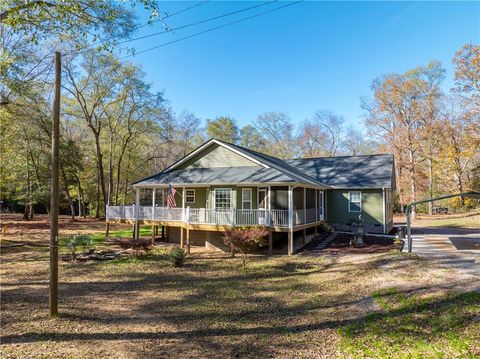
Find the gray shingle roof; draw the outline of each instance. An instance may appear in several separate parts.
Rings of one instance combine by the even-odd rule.
[[[249,183],[276,182],[283,182],[288,183],[295,182],[295,180],[281,172],[273,168],[266,168],[258,166],[244,166],[240,167],[227,167],[205,168],[192,168],[176,170],[174,169],[167,172],[162,172],[135,183],[145,185],[156,184],[213,184]]]
[[[393,167],[393,155],[352,156],[326,157],[307,159],[297,159],[283,160],[235,145],[216,140],[224,145],[232,147],[239,152],[256,160],[270,167],[266,168],[259,166],[230,167],[173,169],[162,172],[134,183],[138,185],[197,184],[201,184],[262,183],[303,183],[326,187],[347,188],[394,188]]]
[[[295,166],[298,170],[303,171],[310,176],[320,181],[337,188],[394,188],[393,168],[394,160],[393,155],[389,154],[383,155],[346,156],[332,157],[326,157],[307,159],[296,159],[286,160],[291,166]]]

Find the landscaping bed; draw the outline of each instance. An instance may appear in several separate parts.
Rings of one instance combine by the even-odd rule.
[[[365,235],[364,240],[365,245],[355,247],[350,244],[353,237],[353,234],[342,233],[338,233],[333,241],[326,246],[323,250],[323,252],[334,254],[344,254],[367,253],[382,253],[394,250],[402,251],[403,246],[403,241],[391,238]]]

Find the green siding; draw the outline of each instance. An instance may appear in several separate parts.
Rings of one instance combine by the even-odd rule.
[[[216,144],[212,144],[176,168],[178,169],[193,168],[204,168],[227,167],[254,166],[258,166],[255,162],[251,161],[244,157],[222,146]]]
[[[348,190],[326,190],[327,202],[327,222],[334,223],[347,224],[358,219],[359,212],[349,212]],[[382,190],[360,190],[362,193],[362,212],[361,212],[364,223],[372,225],[379,224],[383,226],[383,195]]]
[[[185,203],[185,207],[198,208],[206,208],[207,190],[207,188],[190,188],[186,187],[185,189],[191,189],[195,190],[195,203]]]

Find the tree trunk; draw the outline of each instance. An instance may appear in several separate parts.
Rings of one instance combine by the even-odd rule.
[[[103,202],[105,205],[107,202],[107,193],[105,180],[105,176],[103,164],[103,154],[101,150],[100,141],[100,136],[98,132],[96,132],[95,135],[96,150],[97,158],[97,162],[98,174],[101,192],[102,192]],[[100,207],[99,199],[97,202],[97,213],[96,215],[98,219],[99,215],[98,211]]]
[[[431,200],[433,197],[433,163],[432,158],[430,153],[430,157],[428,159],[429,177],[428,181],[429,185],[429,196]],[[428,207],[429,215],[432,215],[433,213],[433,202],[428,202]]]
[[[31,192],[30,177],[30,173],[28,159],[27,160],[27,166],[26,189],[27,191],[25,199],[25,207],[23,216],[23,220],[28,220],[30,219],[31,209],[30,210],[31,204]]]
[[[71,219],[73,223],[75,220],[75,209],[74,202],[69,192],[68,183],[64,169],[63,165],[60,165],[63,179],[64,184],[64,188],[65,194],[69,203],[70,209]]]
[[[99,177],[98,162],[97,164],[97,172],[96,191],[96,199],[95,218],[99,218],[100,197],[100,181]]]
[[[83,189],[81,185],[81,182],[79,177],[75,174],[74,174],[76,179],[78,191],[78,199],[79,213],[79,217],[87,218],[86,217],[86,207]]]
[[[414,158],[414,154],[412,150],[409,150],[409,158],[410,162],[409,166],[410,188],[410,198],[411,202],[415,202],[416,200],[416,184],[415,173]],[[412,206],[412,208],[411,215],[412,219],[416,219],[416,206]]]
[[[112,130],[110,130],[109,141],[109,165],[108,186],[108,195],[106,203],[108,205],[110,205],[113,189],[113,174],[114,170],[113,159],[113,135]]]

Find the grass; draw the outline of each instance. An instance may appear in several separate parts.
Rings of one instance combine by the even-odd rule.
[[[77,234],[70,234],[66,235],[60,235],[59,242],[59,250],[61,255],[69,254],[71,250],[68,245],[71,240]],[[78,234],[83,237],[90,238],[90,247],[94,247],[98,248],[103,246],[103,243],[105,239],[105,233],[101,233],[89,234]],[[119,230],[117,231],[111,231],[109,235],[111,237],[126,237],[130,238],[134,235],[132,230]],[[151,236],[152,232],[152,226],[140,226],[140,236]]]
[[[455,357],[472,358],[480,356],[480,324],[478,320],[480,316],[480,293],[476,292],[464,293],[450,293],[433,296],[424,296],[412,293],[405,293],[394,288],[373,292],[373,297],[382,310],[377,313],[369,314],[365,319],[347,326],[339,330],[342,337],[341,346],[345,356],[387,358],[395,357],[404,358],[451,358]]]
[[[463,228],[480,229],[480,213],[475,215],[466,215],[462,217],[447,218],[441,218],[437,217],[434,219],[428,219],[424,217],[414,223],[417,225],[428,227],[442,227]]]
[[[349,357],[468,357],[469,353],[479,353],[474,340],[478,333],[478,293],[459,293],[439,294],[433,287],[453,283],[462,289],[464,284],[451,268],[446,269],[426,259],[403,253],[341,256],[249,256],[244,274],[240,256],[233,259],[219,255],[191,254],[182,268],[174,268],[168,259],[168,252],[174,245],[156,246],[150,254],[102,262],[60,263],[60,318],[53,320],[48,319],[48,248],[37,248],[34,252],[24,247],[2,254],[2,272],[1,300],[2,316],[0,356],[11,357],[126,358],[187,357],[264,358],[273,357],[330,358],[338,356]],[[386,284],[404,288],[407,278],[412,292],[403,292],[395,288],[383,289]],[[114,235],[129,235],[130,231],[120,231]],[[418,287],[429,295],[418,294]],[[364,304],[376,302],[374,307]]]

